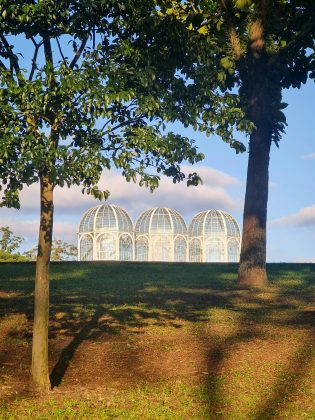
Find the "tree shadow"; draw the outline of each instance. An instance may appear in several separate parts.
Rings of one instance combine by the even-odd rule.
[[[214,335],[200,329],[200,352],[203,345],[205,362],[208,372],[203,381],[205,398],[208,404],[208,418],[222,420],[226,418],[225,405],[226,407],[225,391],[221,376],[221,372],[230,355],[238,345],[254,339],[263,340],[267,338],[262,328],[265,323],[282,327],[308,328],[310,337],[314,330],[314,319],[312,311],[300,311],[300,307],[311,302],[314,277],[314,266],[306,266],[299,275],[302,283],[288,284],[278,287],[274,279],[278,277],[286,279],[292,275],[292,270],[287,265],[272,266],[272,279],[277,290],[276,299],[272,300],[268,299],[268,291],[264,293],[237,290],[229,279],[234,277],[230,265],[199,265],[178,265],[149,264],[145,265],[133,264],[98,264],[71,264],[74,273],[62,264],[53,265],[52,277],[57,279],[52,283],[50,339],[58,338],[61,334],[70,338],[70,342],[62,349],[52,370],[50,378],[53,387],[58,387],[62,382],[79,347],[87,340],[107,339],[112,335],[118,335],[124,333],[128,336],[148,326],[181,328],[181,323],[185,321],[204,325],[215,322],[208,313],[209,308],[226,309],[236,315],[237,322],[233,331],[226,336],[219,339]],[[272,396],[259,402],[255,408],[255,418],[260,420],[272,418],[279,408],[284,409],[289,397],[296,391],[300,382],[306,374],[312,356],[302,347],[292,357],[291,363],[284,368],[275,382]],[[140,354],[129,349],[126,364],[132,375],[141,380],[149,379],[138,369],[143,361]],[[11,302],[16,302],[16,307],[19,311],[22,307],[30,309],[32,296],[28,294],[29,284],[26,294],[15,298],[6,299],[3,307],[9,308]],[[289,378],[286,385],[283,381],[284,374],[291,371],[300,372]],[[282,318],[278,316],[280,311],[291,312],[295,315]],[[24,288],[20,278],[17,283],[18,288]],[[65,313],[61,319],[53,318],[60,313]],[[205,349],[204,344],[208,339],[209,344]],[[78,267],[85,267],[77,273]]]

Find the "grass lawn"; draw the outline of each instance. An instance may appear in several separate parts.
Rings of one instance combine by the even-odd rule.
[[[271,285],[263,291],[238,290],[235,286],[237,266],[233,264],[100,263],[54,263],[51,270],[50,351],[49,357],[53,391],[45,398],[32,394],[29,387],[33,298],[34,263],[0,264],[0,419],[7,419],[170,419],[258,419],[315,419],[315,341],[314,304],[315,264],[269,264],[268,269]]]

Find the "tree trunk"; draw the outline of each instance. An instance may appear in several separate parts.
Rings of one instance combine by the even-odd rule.
[[[267,11],[263,2],[262,4],[261,17],[252,22],[249,32],[248,54],[245,69],[242,75],[242,82],[241,89],[244,101],[247,105],[247,115],[256,127],[250,136],[246,191],[243,218],[243,231],[238,280],[239,286],[254,287],[265,287],[268,283],[266,268],[266,231],[270,151],[274,126],[274,114],[275,104],[281,104],[281,91],[273,74],[273,70],[269,65],[268,54],[265,49],[264,30],[264,22],[266,22]]]
[[[267,212],[269,169],[269,161],[271,141],[271,135],[265,132],[263,127],[258,128],[250,137],[248,169],[243,219],[243,231],[239,270],[238,273],[238,285],[245,286],[262,287],[268,285],[268,280],[266,270],[266,232]]]
[[[36,265],[35,290],[34,309],[33,341],[32,354],[32,377],[36,389],[42,392],[46,392],[50,390],[50,385],[48,363],[48,332],[49,310],[49,274],[50,258],[52,242],[53,216],[53,185],[45,178],[41,178],[40,183],[40,196],[41,200],[40,215],[40,221],[38,247],[38,253]]]

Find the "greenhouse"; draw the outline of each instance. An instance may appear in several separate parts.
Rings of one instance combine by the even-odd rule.
[[[240,231],[237,221],[229,214],[220,210],[209,210],[198,213],[193,218],[189,226],[189,262],[235,262],[239,261],[240,247]]]
[[[84,261],[99,260],[134,260],[134,237],[132,220],[124,209],[115,205],[100,205],[90,209],[84,213],[79,224],[78,235],[78,260]]]
[[[145,211],[141,214],[135,225],[135,259],[138,261],[187,261],[188,254],[187,233],[187,228],[184,219],[177,211],[166,208],[156,208]]]
[[[229,214],[220,210],[209,210],[198,213],[192,220],[188,230],[184,219],[176,210],[160,207],[147,210],[141,214],[133,228],[132,220],[126,211],[117,205],[101,205],[87,210],[81,218],[78,231],[78,260],[84,261],[101,260],[143,261],[196,262],[238,262],[240,252],[240,229],[235,219]]]

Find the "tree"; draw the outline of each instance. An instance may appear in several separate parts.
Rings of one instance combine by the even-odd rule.
[[[185,178],[178,165],[185,159],[192,163],[202,158],[190,140],[162,129],[163,109],[156,113],[164,99],[158,100],[150,92],[158,92],[162,86],[155,81],[149,64],[138,69],[135,52],[125,38],[133,33],[127,19],[133,13],[144,12],[146,5],[142,2],[129,1],[123,2],[97,0],[92,2],[84,0],[36,1],[3,0],[0,7],[0,104],[1,108],[0,125],[0,167],[2,195],[2,205],[19,208],[19,193],[25,185],[39,183],[40,195],[40,224],[36,267],[32,359],[32,376],[35,386],[42,391],[50,390],[48,363],[49,275],[49,266],[52,243],[54,203],[54,187],[61,186],[83,185],[82,191],[100,199],[108,197],[108,191],[100,191],[97,185],[103,168],[117,167],[128,181],[138,179],[140,184],[153,189],[158,186],[159,176],[147,168],[152,167],[179,182]],[[192,185],[198,182],[197,174],[189,174],[187,183]],[[121,58],[129,56],[128,65]]]
[[[0,262],[13,262],[26,261],[27,259],[18,253],[16,252],[20,246],[24,239],[18,236],[14,235],[9,226],[0,228]]]
[[[76,246],[68,243],[59,239],[54,238],[52,242],[50,261],[64,261],[77,259],[77,253],[78,251]],[[30,250],[25,252],[24,255],[28,260],[35,261],[37,257],[38,247],[36,246]]]
[[[266,231],[268,188],[268,178],[270,151],[272,143],[278,146],[286,125],[286,120],[283,109],[288,105],[282,102],[282,90],[288,88],[298,88],[310,78],[315,78],[315,2],[311,0],[186,0],[180,1],[161,2],[158,15],[168,23],[169,33],[176,26],[178,43],[172,36],[174,50],[178,46],[183,49],[183,59],[178,66],[177,73],[183,80],[180,98],[177,102],[179,107],[188,106],[188,112],[196,127],[211,134],[218,125],[216,131],[224,140],[236,130],[243,131],[249,135],[249,155],[245,201],[244,207],[242,243],[238,279],[239,286],[263,286],[267,285],[266,260]],[[181,33],[178,28],[182,24]]]
[[[1,227],[0,230],[1,237],[0,242],[0,250],[7,253],[14,253],[20,246],[24,239],[21,237],[14,235],[9,226],[5,226],[7,227]]]

